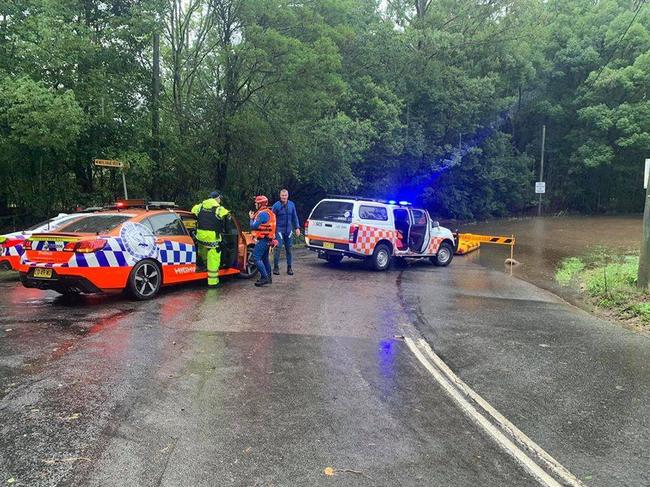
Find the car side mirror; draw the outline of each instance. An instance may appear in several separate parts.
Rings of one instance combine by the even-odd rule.
[[[432,227],[436,228],[440,226],[439,222],[437,221],[433,221],[432,223]]]

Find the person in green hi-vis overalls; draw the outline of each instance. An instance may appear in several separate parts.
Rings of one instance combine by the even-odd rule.
[[[222,239],[222,235],[225,231],[226,220],[230,219],[230,211],[221,206],[221,199],[222,195],[219,191],[215,191],[210,194],[210,198],[196,205],[192,209],[192,213],[197,214],[197,229],[196,236],[198,247],[198,253],[200,258],[207,267],[208,279],[208,286],[215,287],[219,285],[219,272],[221,256],[220,246]]]

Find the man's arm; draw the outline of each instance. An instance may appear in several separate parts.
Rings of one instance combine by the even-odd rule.
[[[270,218],[268,214],[266,213],[260,213],[257,218],[256,220],[252,220],[250,221],[250,225],[253,230],[257,229],[260,225],[268,222]]]
[[[197,204],[193,206],[191,212],[198,216],[199,213],[201,208],[201,204]]]
[[[280,207],[281,203],[278,201],[274,203],[271,209],[276,215],[277,216],[280,209]]]
[[[292,203],[292,217],[294,230],[299,230],[300,228],[300,224],[296,209],[295,204]]]

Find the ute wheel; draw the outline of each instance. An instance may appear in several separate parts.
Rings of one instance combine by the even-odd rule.
[[[254,247],[250,245],[247,249],[247,261],[245,269],[242,270],[238,276],[243,279],[249,279],[255,277],[259,272],[253,258],[253,251]]]
[[[334,265],[340,264],[343,259],[343,255],[341,254],[328,253],[326,256],[326,259],[329,264]]]
[[[137,300],[147,300],[155,297],[158,293],[162,284],[162,272],[158,264],[151,260],[142,260],[134,266],[129,276],[127,287],[129,294]]]
[[[389,246],[385,244],[381,243],[376,246],[372,255],[370,259],[373,268],[378,271],[383,271],[387,270],[390,266],[391,260],[391,252]]]
[[[438,250],[436,256],[430,258],[432,263],[437,266],[443,267],[449,265],[453,258],[454,252],[452,245],[448,242],[442,242]]]

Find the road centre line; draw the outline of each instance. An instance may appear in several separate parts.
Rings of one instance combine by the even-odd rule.
[[[438,368],[446,375],[449,380],[465,394],[472,399],[505,430],[526,450],[533,453],[550,469],[563,480],[563,482],[572,487],[584,487],[583,483],[543,449],[527,436],[477,393],[461,380],[432,349],[425,339],[419,338],[420,345]]]
[[[445,363],[439,358],[433,363],[433,358],[435,354],[424,340],[420,339],[416,342],[412,337],[405,336],[404,340],[411,351],[431,374],[449,397],[453,399],[469,419],[481,428],[507,453],[541,484],[550,487],[561,487],[561,484],[540,467],[527,453],[518,446],[476,409],[464,396],[471,389],[460,380],[449,368],[445,366],[451,376],[446,377],[447,373],[438,368],[435,364]],[[557,462],[510,423],[511,428],[507,428],[493,416],[496,421],[510,434],[514,436],[518,442],[527,441],[523,444],[537,454],[542,451],[545,455],[541,457],[547,463],[546,458],[552,460],[553,470],[567,485],[583,487],[582,483]],[[499,413],[477,394],[472,391],[472,396],[482,399],[478,404],[489,406],[489,410]],[[424,349],[424,353],[419,349],[418,345]],[[522,436],[517,438],[515,431]],[[458,386],[461,382],[465,387]],[[447,377],[456,377],[453,380]],[[501,418],[506,419],[500,414]]]

